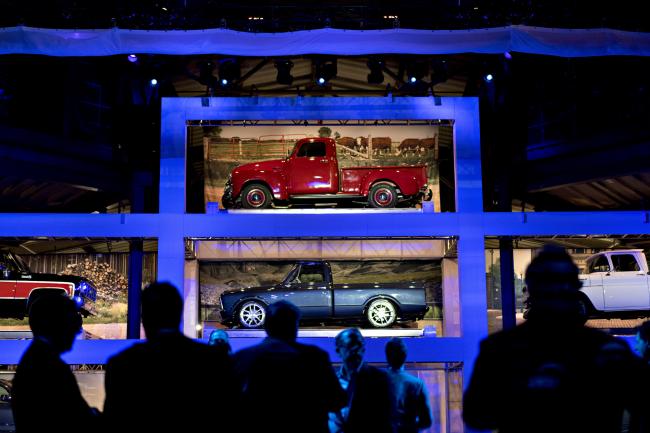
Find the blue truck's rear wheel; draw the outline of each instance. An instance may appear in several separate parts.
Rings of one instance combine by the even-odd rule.
[[[366,314],[368,322],[375,328],[383,328],[391,325],[397,320],[397,312],[395,307],[392,302],[386,299],[376,299],[370,303]]]

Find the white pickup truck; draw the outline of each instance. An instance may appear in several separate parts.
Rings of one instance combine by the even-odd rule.
[[[650,310],[650,276],[648,272],[648,265],[643,249],[630,249],[628,250],[616,250],[600,252],[591,256],[587,260],[585,273],[580,275],[583,285],[580,291],[585,295],[582,299],[586,314],[591,316],[601,313]]]

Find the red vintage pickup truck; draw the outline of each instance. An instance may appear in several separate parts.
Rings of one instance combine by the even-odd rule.
[[[339,169],[335,141],[330,138],[306,138],[298,141],[288,158],[245,164],[234,169],[226,183],[222,203],[225,208],[265,209],[274,206],[287,206],[298,203],[338,203],[343,201],[362,202],[376,208],[392,208],[401,203],[413,205],[420,201],[427,191],[427,179],[426,166],[398,166],[354,167]]]

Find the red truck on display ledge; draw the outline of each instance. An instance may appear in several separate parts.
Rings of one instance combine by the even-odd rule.
[[[339,168],[335,140],[330,138],[305,138],[298,141],[288,158],[251,163],[239,166],[233,170],[229,177],[225,187],[222,203],[225,208],[263,209],[276,205],[287,206],[298,203],[338,203],[343,201],[367,203],[370,207],[381,208],[392,208],[401,203],[413,206],[421,200],[427,192],[427,180],[426,166],[383,166]],[[426,200],[431,198],[430,189]]]
[[[26,316],[32,303],[41,295],[47,293],[59,293],[72,299],[77,305],[84,316],[94,314],[97,291],[92,282],[83,277],[71,275],[60,275],[32,272],[20,256],[7,251],[0,251],[0,317],[12,317],[21,319]]]

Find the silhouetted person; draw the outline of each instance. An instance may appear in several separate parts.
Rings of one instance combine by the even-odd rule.
[[[389,366],[387,371],[392,387],[395,403],[395,422],[397,433],[417,433],[419,430],[429,428],[432,423],[431,410],[429,404],[427,392],[424,381],[405,372],[403,367],[407,357],[407,348],[404,342],[399,338],[394,337],[389,340],[385,347],[386,359]]]
[[[650,320],[644,322],[636,328],[635,339],[634,347],[639,356],[650,366]]]
[[[143,326],[147,338],[146,342],[136,344],[109,359],[106,370],[105,382],[106,394],[104,413],[109,425],[109,431],[168,432],[232,431],[229,421],[237,422],[232,411],[237,398],[237,388],[234,382],[231,361],[228,356],[203,343],[197,342],[183,335],[179,330],[183,308],[182,299],[177,289],[172,284],[156,282],[145,288],[141,297]],[[215,426],[214,420],[217,416],[221,420],[220,425]],[[209,413],[210,422],[204,421]]]
[[[648,397],[646,397],[648,387],[650,384],[650,320],[644,322],[636,328],[634,347],[640,358],[643,365],[642,372],[639,376],[634,378],[634,382],[642,384],[637,403],[638,409],[631,411],[629,433],[645,433],[650,432],[650,414],[647,409],[650,403]]]
[[[468,426],[476,429],[497,430],[502,433],[554,432],[563,433],[591,433],[620,432],[623,410],[635,406],[635,392],[633,378],[639,374],[639,364],[626,343],[595,329],[583,326],[587,319],[581,314],[578,270],[570,257],[562,248],[546,247],[533,259],[526,272],[526,282],[529,294],[529,311],[527,321],[514,328],[495,333],[482,341],[471,379],[464,397],[463,418]]]
[[[71,299],[59,294],[47,294],[38,298],[31,307],[29,313],[29,324],[33,334],[33,340],[23,355],[18,366],[13,380],[12,397],[12,406],[17,433],[40,433],[49,431],[86,432],[97,430],[99,417],[96,409],[90,408],[81,395],[77,382],[68,365],[61,360],[60,355],[71,350],[75,338],[81,331],[82,320],[76,305]]]
[[[234,356],[235,367],[242,386],[242,408],[255,414],[255,421],[243,419],[239,424],[238,431],[245,433],[257,433],[261,431],[291,433],[328,433],[328,412],[337,410],[345,404],[345,395],[340,387],[330,361],[328,353],[314,346],[296,343],[299,319],[299,309],[287,301],[280,301],[267,306],[265,326],[267,337],[261,343],[238,351]]]
[[[210,334],[208,342],[208,345],[213,347],[217,350],[227,355],[231,355],[232,351],[229,341],[228,334],[222,329],[214,329]]]
[[[343,363],[337,372],[340,384],[347,393],[347,405],[341,410],[330,414],[330,432],[335,433],[364,433],[368,432],[379,433],[394,433],[394,404],[391,387],[388,376],[385,372],[377,368],[366,364],[363,359],[365,354],[365,341],[359,330],[355,328],[349,328],[340,332],[336,337],[336,350]]]

